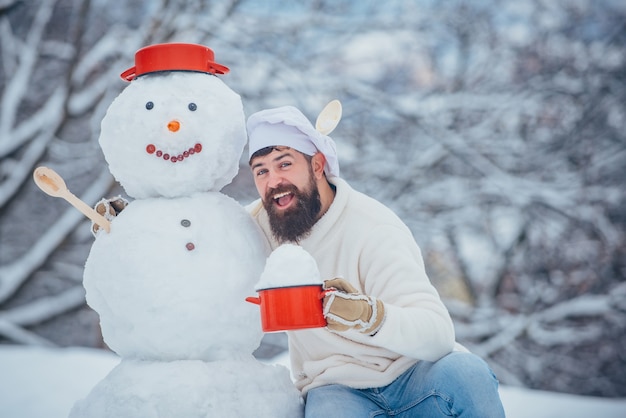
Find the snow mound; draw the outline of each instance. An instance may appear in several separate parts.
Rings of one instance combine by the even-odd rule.
[[[75,401],[82,398],[108,373],[120,363],[119,357],[107,351],[81,348],[54,349],[34,347],[0,345],[0,402],[3,418],[66,418]],[[614,418],[622,418],[626,409],[626,399],[609,399],[530,390],[505,386],[500,388],[500,392],[508,418],[586,418],[591,417]],[[289,365],[287,354],[284,353],[268,362],[274,364]],[[224,373],[222,377],[225,385],[232,384]]]

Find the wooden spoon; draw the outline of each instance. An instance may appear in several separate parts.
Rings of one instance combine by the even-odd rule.
[[[86,216],[97,224],[107,232],[110,232],[110,223],[105,217],[101,215],[69,191],[64,181],[60,175],[50,168],[41,166],[35,169],[33,173],[33,177],[35,182],[40,189],[47,194],[54,197],[61,197],[67,201]]]
[[[342,114],[342,108],[341,104],[339,100],[333,100],[327,104],[317,117],[316,124],[316,130],[324,135],[328,135],[335,129],[339,122],[341,118]]]

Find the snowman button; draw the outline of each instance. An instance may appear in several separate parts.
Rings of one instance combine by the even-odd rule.
[[[182,219],[184,220],[180,220],[182,221],[180,222],[183,227],[188,227],[192,224],[191,223],[189,220],[185,219]]]
[[[186,246],[187,250],[191,251],[195,249],[195,245],[192,243],[190,242],[186,244]]]

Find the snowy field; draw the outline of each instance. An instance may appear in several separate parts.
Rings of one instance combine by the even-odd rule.
[[[118,362],[118,357],[99,350],[81,348],[61,349],[51,349],[17,346],[0,345],[0,415],[4,418],[65,418],[75,401],[87,395],[91,388],[111,370]],[[504,387],[501,392],[508,418],[622,418],[626,417],[626,399],[612,399],[592,398],[514,388]],[[273,362],[287,365],[285,356],[280,356]]]

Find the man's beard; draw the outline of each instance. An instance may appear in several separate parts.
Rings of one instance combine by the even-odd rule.
[[[268,192],[264,200],[264,206],[268,214],[270,226],[275,239],[279,242],[297,242],[308,235],[316,221],[321,210],[321,201],[318,189],[316,184],[312,178],[309,184],[309,191],[300,191],[295,185],[290,185],[280,186]],[[283,192],[291,192],[297,200],[295,206],[284,211],[278,211],[271,196]]]

